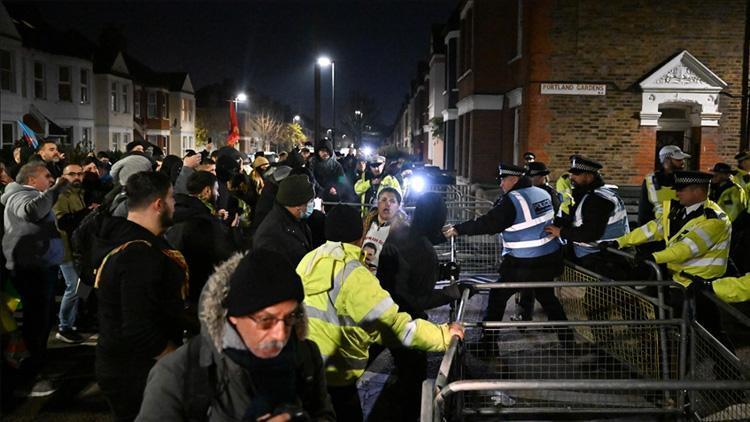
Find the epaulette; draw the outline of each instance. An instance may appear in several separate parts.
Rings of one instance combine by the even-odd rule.
[[[719,218],[719,216],[714,209],[713,209],[709,207],[704,207],[704,214],[707,219],[714,219]]]

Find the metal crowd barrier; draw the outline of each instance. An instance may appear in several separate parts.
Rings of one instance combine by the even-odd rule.
[[[641,289],[683,288],[670,281],[613,281],[569,263],[562,281],[526,283],[489,283],[472,286],[475,291],[484,292],[500,288],[553,287],[567,314],[569,321],[504,322],[500,321],[463,321],[468,295],[464,294],[456,315],[466,328],[464,342],[453,341],[444,356],[435,382],[426,381],[423,385],[422,421],[456,421],[495,420],[504,415],[548,419],[552,415],[567,418],[621,414],[667,416],[709,421],[728,420],[750,420],[750,382],[742,370],[739,359],[698,323],[688,318],[691,301],[684,301],[682,314],[674,315],[673,309],[665,305],[662,294],[652,298]],[[574,331],[573,337],[562,335]]]

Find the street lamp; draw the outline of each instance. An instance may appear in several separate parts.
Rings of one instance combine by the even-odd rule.
[[[301,119],[300,115],[295,115],[293,118],[293,122],[296,123],[300,123]]]
[[[231,101],[234,102],[235,106],[235,112],[239,111],[238,110],[238,104],[247,102],[247,95],[243,92],[239,92],[236,96],[234,100]]]
[[[335,145],[335,126],[336,122],[335,95],[335,62],[326,56],[321,56],[317,59],[316,76],[316,105],[318,108],[317,118],[319,123],[320,91],[320,68],[331,66],[331,78],[332,100],[332,139]]]

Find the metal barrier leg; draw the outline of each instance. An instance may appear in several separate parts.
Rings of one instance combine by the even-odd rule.
[[[425,380],[422,384],[421,406],[420,417],[420,422],[431,422],[433,414],[434,386],[433,381],[429,380]]]

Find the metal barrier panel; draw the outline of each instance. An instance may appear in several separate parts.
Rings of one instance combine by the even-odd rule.
[[[610,287],[597,275],[577,269],[572,265],[566,265],[560,281],[579,281],[597,284],[590,287],[570,287],[556,288],[556,292],[569,320],[587,321],[648,320],[657,320],[656,306],[652,299],[631,288],[623,287]],[[634,331],[626,326],[613,327],[609,326],[578,326],[574,328],[579,336],[610,353],[637,370],[641,376],[657,379],[662,378],[664,356],[660,349],[660,339],[658,330],[642,330]],[[667,363],[674,377],[678,368],[677,360],[672,360]],[[612,341],[612,339],[621,339],[627,341]],[[676,359],[677,355],[670,355],[671,358]]]
[[[692,322],[691,327],[691,357],[689,378],[695,380],[720,382],[730,380],[748,380],[747,375],[743,373],[739,359],[697,322]],[[705,421],[745,421],[750,420],[750,394],[749,390],[729,389],[722,390],[694,390],[689,392],[691,412],[697,419]]]

